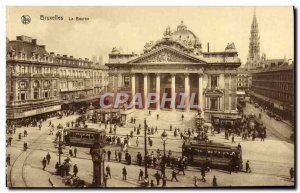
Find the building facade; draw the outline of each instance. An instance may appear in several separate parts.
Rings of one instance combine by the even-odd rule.
[[[249,79],[250,73],[247,69],[243,68],[238,68],[237,81],[237,91],[240,91],[245,93],[246,95],[249,91]]]
[[[17,36],[16,40],[7,42],[6,81],[7,79],[6,90],[7,119],[15,119],[33,116],[45,113],[56,111],[61,109],[59,93],[59,67],[55,61],[55,58],[47,52],[44,45],[38,45],[36,39],[24,36]]]
[[[276,65],[275,61],[275,60],[268,60],[272,63],[266,67],[252,72],[252,85],[251,98],[284,118],[293,122],[294,120],[294,64],[292,63],[284,62]],[[281,60],[276,60],[277,62]]]
[[[64,55],[55,55],[53,52],[49,53],[46,50],[44,45],[38,45],[37,40],[26,36],[17,36],[17,40],[7,41],[7,66],[6,70],[7,80],[6,89],[7,115],[7,119],[16,119],[41,115],[42,114],[58,111],[71,106],[77,102],[85,102],[87,103],[99,100],[100,94],[106,91],[108,80],[108,67],[97,63],[93,63],[87,59],[78,59]]]
[[[253,17],[251,28],[249,42],[249,49],[246,66],[246,69],[250,70],[260,67],[260,40],[258,26],[256,15],[255,11]]]
[[[193,104],[197,105],[194,109],[199,109],[205,112],[208,117],[220,115],[233,116],[237,114],[237,102],[236,91],[237,69],[241,64],[237,52],[233,43],[227,45],[224,51],[220,52],[206,52],[202,50],[202,45],[198,37],[192,32],[182,22],[173,33],[169,27],[165,31],[162,38],[156,42],[151,41],[145,44],[143,53],[139,55],[135,54],[125,54],[115,47],[109,55],[109,61],[106,65],[110,68],[109,90],[129,93],[133,99],[137,93],[141,93],[143,98],[143,108],[147,108],[144,101],[147,101],[148,93],[158,93],[159,98],[155,104],[151,104],[148,108],[160,110],[161,108],[166,109],[176,110],[181,100],[182,95],[178,93],[186,94],[185,104],[190,104],[191,96],[194,95]],[[167,105],[162,107],[160,106],[163,92],[167,94],[174,106]],[[190,106],[186,105],[181,110],[190,111]],[[139,105],[132,108],[141,108]]]

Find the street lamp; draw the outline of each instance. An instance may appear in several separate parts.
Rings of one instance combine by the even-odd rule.
[[[145,151],[144,155],[145,154],[144,158],[145,162],[145,176],[149,175],[148,174],[147,169],[147,160],[148,162],[147,155],[147,123],[145,118],[144,120],[144,147]]]
[[[61,145],[62,141],[61,143],[62,131],[63,127],[59,122],[59,126],[58,124],[57,128],[59,131],[58,132],[59,136],[58,134],[59,139],[58,146],[59,160],[59,164],[61,164],[61,160],[62,148],[62,143]]]
[[[167,138],[167,134],[165,130],[164,131],[161,136],[162,141],[163,139],[164,153],[164,158],[166,156],[165,151],[165,146]]]

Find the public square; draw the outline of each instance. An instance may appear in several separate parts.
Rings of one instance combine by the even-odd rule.
[[[271,7],[131,7],[42,7],[12,7],[7,7],[6,44],[6,147],[7,188],[58,187],[74,188],[81,187],[107,188],[138,187],[144,188],[199,187],[284,187],[295,188],[296,167],[295,158],[295,107],[294,32],[294,17],[295,11],[293,6]]]
[[[215,175],[219,186],[278,186],[293,185],[294,181],[290,179],[289,173],[289,169],[294,166],[294,144],[288,140],[288,136],[292,131],[292,127],[284,122],[278,122],[272,118],[270,126],[270,119],[266,114],[262,113],[262,120],[267,126],[267,137],[263,143],[260,139],[244,141],[240,137],[236,137],[236,144],[231,144],[231,140],[225,140],[224,131],[214,136],[209,135],[209,139],[214,141],[236,146],[239,142],[243,150],[243,164],[249,159],[252,171],[253,172],[249,173],[242,172],[229,174],[225,171],[213,169],[206,174],[206,182],[201,181],[200,168],[190,166],[185,170],[186,175],[180,174],[177,177],[179,182],[174,181],[170,182],[172,169],[166,168],[167,183],[167,187],[195,187],[194,176],[198,178],[197,186],[201,187],[212,186],[212,179]],[[55,141],[55,135],[49,135],[48,121],[42,124],[43,126],[41,130],[36,127],[26,128],[28,132],[28,137],[23,137],[20,141],[16,138],[19,132],[23,133],[24,128],[17,128],[16,134],[13,134],[13,138],[12,145],[7,148],[7,153],[11,155],[11,166],[7,167],[7,173],[8,185],[14,187],[68,187],[63,182],[63,178],[54,174],[55,170],[55,164],[58,160],[58,152]],[[151,111],[151,116],[147,110],[136,110],[129,115],[136,118],[136,127],[140,122],[142,125],[145,117],[150,127],[158,127],[158,133],[150,136],[153,140],[153,146],[148,148],[149,152],[156,152],[157,149],[163,150],[161,135],[165,128],[167,134],[166,151],[170,150],[176,155],[181,156],[181,151],[182,141],[179,136],[174,137],[173,131],[169,131],[170,123],[175,128],[194,128],[196,123],[194,119],[196,112]],[[105,161],[105,166],[109,165],[111,169],[112,178],[107,181],[107,187],[138,187],[142,185],[138,180],[139,170],[145,168],[137,166],[136,157],[137,152],[144,153],[143,130],[139,136],[140,142],[138,147],[136,147],[136,134],[130,140],[131,146],[128,147],[128,151],[133,158],[131,166],[124,162],[118,163],[115,159],[114,150],[120,150],[120,146],[106,145],[104,149],[112,151],[111,161]],[[89,148],[77,147],[78,151],[76,157],[70,157],[72,165],[77,164],[79,170],[78,177],[90,184],[93,179],[93,163],[89,152]],[[63,125],[77,118],[77,114],[59,119],[56,117],[50,119],[54,125],[62,124]],[[133,129],[133,125],[129,123],[124,127],[117,127],[117,136],[121,136],[125,137]],[[42,168],[42,160],[46,155],[50,151],[51,159],[50,164],[46,168],[44,172]],[[250,113],[256,114],[260,111],[248,102],[245,108],[245,114]],[[128,174],[127,181],[122,181],[122,168],[126,166]],[[149,179],[155,180],[154,175],[157,170],[149,168]],[[63,151],[62,159],[69,157],[68,151],[70,147],[66,146]],[[23,143],[25,140],[28,144],[29,148],[27,151],[23,151]],[[184,115],[184,120],[180,120],[183,113]],[[159,113],[159,120],[155,117]],[[101,129],[105,129],[103,123]]]

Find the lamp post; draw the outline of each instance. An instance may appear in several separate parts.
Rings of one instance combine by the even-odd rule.
[[[61,138],[62,136],[62,131],[63,127],[60,123],[57,127],[58,131],[59,129],[58,133],[59,135],[58,136],[59,140],[58,145],[59,161],[59,164],[61,164],[61,160],[62,146]]]
[[[145,118],[144,120],[144,145],[145,153],[144,151],[145,155],[144,157],[145,163],[145,176],[149,175],[148,174],[147,169],[147,160],[148,162],[147,155],[147,123]]]
[[[162,142],[163,140],[164,154],[164,159],[166,155],[166,154],[165,150],[166,152],[165,147],[167,138],[167,134],[165,130],[164,131],[161,136]]]

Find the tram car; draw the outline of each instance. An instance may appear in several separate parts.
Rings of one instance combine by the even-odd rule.
[[[95,137],[97,133],[99,136],[98,141],[102,144],[104,144],[106,141],[106,134],[105,130],[99,130],[91,128],[85,127],[75,127],[73,128],[65,129],[64,134],[65,135],[64,138],[66,144],[70,145],[75,146],[92,147],[95,141]]]
[[[238,171],[242,170],[243,166],[242,156],[242,152],[241,147],[236,146],[236,147],[223,144],[219,143],[208,142],[202,141],[191,141],[189,142],[185,142],[182,147],[182,154],[188,158],[189,165],[200,167],[209,165],[210,168],[215,168],[229,170],[234,171],[232,170]]]

